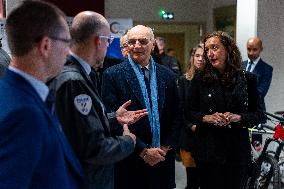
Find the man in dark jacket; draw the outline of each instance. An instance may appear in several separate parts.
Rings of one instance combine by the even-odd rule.
[[[84,11],[75,16],[71,28],[71,36],[73,40],[73,44],[71,50],[71,54],[62,73],[54,79],[50,86],[56,95],[56,112],[62,124],[62,126],[73,148],[81,163],[86,175],[87,184],[87,188],[94,189],[113,189],[113,164],[118,161],[126,157],[133,152],[137,138],[128,130],[127,124],[134,122],[142,116],[146,115],[145,111],[127,111],[126,108],[131,102],[129,101],[125,103],[114,113],[108,115],[96,87],[95,83],[92,79],[97,78],[91,76],[91,67],[96,67],[101,65],[104,59],[107,48],[111,42],[110,29],[108,22],[103,16],[97,13],[89,11]],[[115,137],[111,136],[108,118],[115,122],[117,121],[123,125],[123,135]]]
[[[159,63],[167,67],[173,71],[176,75],[178,78],[181,74],[181,69],[177,59],[175,57],[167,55],[166,52],[166,43],[164,38],[160,37],[156,37],[156,42],[159,54],[158,55],[160,63],[159,61]]]
[[[242,64],[243,69],[249,72],[251,72],[257,76],[257,86],[260,97],[262,108],[265,112],[266,109],[264,99],[269,89],[271,83],[273,70],[273,67],[268,64],[261,59],[260,57],[260,53],[261,53],[263,49],[262,42],[258,37],[252,37],[254,38],[250,38],[247,42],[247,50],[248,60],[244,61]]]
[[[70,34],[64,13],[56,7],[43,1],[24,1],[9,14],[6,25],[9,46],[12,56],[12,61],[4,76],[0,81],[0,92],[1,96],[0,101],[0,167],[0,188],[3,189],[44,189],[82,189],[83,185],[83,171],[60,126],[58,119],[48,105],[50,105],[48,95],[49,91],[46,82],[51,78],[55,76],[62,70],[69,51]]]

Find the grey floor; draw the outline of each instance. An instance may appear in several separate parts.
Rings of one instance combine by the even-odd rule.
[[[184,189],[186,185],[186,174],[185,169],[181,162],[177,162],[176,160],[175,166],[176,165],[175,169],[176,173],[175,171],[176,187],[176,189]]]

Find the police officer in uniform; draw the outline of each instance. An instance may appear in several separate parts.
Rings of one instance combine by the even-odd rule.
[[[105,56],[107,48],[111,42],[110,31],[109,25],[106,19],[101,15],[97,13],[89,11],[84,11],[75,16],[70,30],[73,41],[71,49],[71,55],[69,56],[63,72],[51,82],[50,87],[55,93],[56,105],[56,112],[62,124],[62,126],[75,152],[81,163],[86,175],[87,184],[87,188],[106,189],[113,189],[113,164],[118,161],[126,157],[133,152],[137,138],[128,130],[127,124],[133,123],[142,117],[147,114],[146,110],[132,111],[127,111],[126,108],[132,101],[128,101],[124,104],[114,113],[107,114],[96,87],[96,81],[91,80],[92,76],[91,67],[101,66]],[[112,121],[118,121],[123,127],[123,136],[111,136],[110,131],[110,126],[108,118],[112,118]]]

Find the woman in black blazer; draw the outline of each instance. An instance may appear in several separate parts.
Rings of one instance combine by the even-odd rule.
[[[189,100],[188,98],[190,89],[191,81],[194,76],[195,72],[204,68],[203,53],[203,46],[201,44],[191,49],[190,55],[191,55],[187,71],[184,75],[180,77],[179,84],[179,89],[180,99],[183,116],[183,120],[181,129],[180,142],[180,153],[183,165],[186,167],[187,183],[186,189],[197,189],[199,188],[197,172],[195,163],[193,158],[191,154],[191,150],[192,140],[194,136],[193,132],[196,126],[192,124],[189,120],[186,119],[185,112],[188,110],[184,107],[187,107]]]
[[[191,121],[196,127],[192,148],[193,156],[195,160],[200,174],[201,180],[200,184],[201,189],[239,189],[243,180],[245,180],[248,173],[248,169],[250,162],[250,146],[248,130],[247,128],[259,123],[263,119],[264,115],[260,108],[259,97],[257,90],[257,83],[256,78],[252,75],[241,70],[241,56],[234,40],[225,32],[218,31],[208,35],[204,40],[204,54],[205,64],[204,71],[196,74],[191,83],[191,87],[189,93],[189,103],[187,107],[190,111],[187,112],[187,119]]]

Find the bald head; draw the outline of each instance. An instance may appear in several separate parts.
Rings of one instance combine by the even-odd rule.
[[[254,37],[250,38],[247,42],[247,50],[248,58],[253,61],[257,59],[260,55],[260,53],[261,53],[263,49],[262,45],[262,41],[257,37]]]
[[[151,53],[154,49],[154,35],[152,29],[148,27],[141,25],[137,25],[129,30],[127,34],[128,50],[128,52],[134,62],[141,65],[141,66],[145,66],[148,65],[149,61],[150,61]]]
[[[135,34],[140,35],[144,37],[146,37],[151,40],[154,40],[154,35],[153,30],[149,27],[147,27],[143,25],[139,25],[135,26],[128,31],[127,34],[128,39],[129,37],[129,35]]]
[[[100,14],[92,11],[85,11],[78,14],[74,17],[70,31],[72,39],[73,39],[75,44],[78,43],[86,43],[91,37],[95,35],[99,35],[102,30],[110,29],[109,28],[109,24],[105,18]]]
[[[260,38],[256,37],[251,37],[253,38],[248,39],[247,44],[252,44],[256,45],[260,47],[262,47],[262,42]]]

